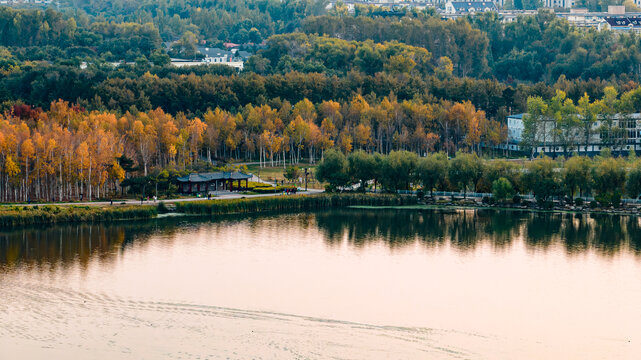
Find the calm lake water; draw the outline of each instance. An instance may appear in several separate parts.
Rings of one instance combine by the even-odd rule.
[[[641,222],[640,218],[540,214],[478,210],[453,211],[373,210],[348,209],[315,213],[223,218],[212,221],[190,218],[175,218],[97,226],[79,225],[0,232],[0,359],[512,359],[641,359]]]

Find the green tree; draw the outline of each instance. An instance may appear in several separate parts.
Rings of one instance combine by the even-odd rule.
[[[533,158],[540,141],[539,138],[539,132],[542,131],[543,142],[545,145],[547,131],[546,126],[546,115],[548,111],[548,107],[544,100],[540,97],[531,97],[527,99],[527,105],[528,113],[523,118],[523,128],[521,145],[524,149],[530,151],[530,158]],[[541,130],[538,128],[542,127]]]
[[[298,166],[287,166],[285,170],[284,177],[290,182],[292,182],[297,179],[300,175],[300,170]]]
[[[641,162],[636,162],[629,172],[627,177],[626,184],[626,192],[630,197],[634,199],[638,198],[641,193]]]
[[[548,157],[544,157],[533,160],[529,163],[527,168],[527,172],[523,177],[523,181],[526,188],[533,192],[538,201],[547,201],[550,197],[558,194],[561,185],[559,173],[556,171],[557,163]]]
[[[514,195],[514,190],[509,180],[503,177],[502,177],[492,182],[492,193],[494,198],[498,201],[504,201],[508,198]]]
[[[497,159],[486,162],[483,171],[484,172],[483,177],[487,180],[483,183],[490,184],[502,177],[504,177],[509,180],[515,191],[520,191],[521,187],[520,185],[521,181],[522,168],[518,166],[513,162],[501,159]]]
[[[409,189],[410,184],[414,179],[418,158],[416,154],[406,151],[392,151],[383,161],[383,166],[381,182],[388,190],[405,190]]]
[[[626,174],[625,167],[621,159],[617,159],[610,157],[598,159],[596,164],[592,169],[592,186],[597,195],[595,198],[603,205],[607,206],[609,205],[618,206],[620,202],[622,192],[626,182]]]
[[[417,169],[417,176],[423,186],[424,190],[429,190],[431,196],[433,197],[433,189],[441,183],[447,178],[448,170],[448,159],[446,154],[440,152],[429,154],[427,157],[419,159]]]
[[[343,153],[334,149],[331,149],[326,152],[323,160],[319,164],[316,169],[316,176],[319,181],[329,183],[330,190],[336,190],[338,187],[347,185],[349,181],[348,172],[348,161]]]
[[[573,198],[577,189],[578,189],[581,197],[587,190],[588,192],[591,180],[591,175],[592,161],[586,157],[577,156],[573,156],[564,163],[564,183],[569,196]]]
[[[373,155],[371,155],[362,150],[358,150],[348,155],[347,159],[348,161],[349,176],[360,183],[360,191],[365,192],[367,181],[372,180],[376,177],[376,161]]]
[[[474,188],[476,182],[482,175],[482,166],[481,161],[476,154],[467,153],[459,151],[456,154],[455,158],[450,161],[448,172],[449,181],[453,184],[457,185],[458,189],[464,191],[464,198],[466,198],[466,193],[468,188]]]
[[[171,62],[171,58],[167,54],[160,50],[155,50],[150,56],[150,60],[154,65],[158,66],[162,66],[169,65]]]
[[[598,102],[590,102],[589,94],[585,93],[579,100],[577,108],[578,115],[580,115],[580,121],[582,125],[584,152],[587,157],[590,142],[590,138],[593,133],[594,132],[592,128],[597,120],[597,116],[600,111]]]

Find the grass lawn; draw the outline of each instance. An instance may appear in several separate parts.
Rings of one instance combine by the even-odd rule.
[[[274,166],[276,167],[267,166],[262,168],[258,165],[247,165],[248,172],[258,176],[262,179],[270,182],[277,181],[280,186],[281,181],[285,180],[285,186],[286,185],[295,185],[299,187],[305,187],[304,180],[303,169],[308,168],[311,174],[308,178],[308,188],[315,189],[324,189],[324,184],[319,183],[314,177],[315,169],[318,164],[311,164],[301,163],[296,165],[299,167],[303,181],[299,182],[289,183],[285,179],[284,174],[285,171],[283,166]]]

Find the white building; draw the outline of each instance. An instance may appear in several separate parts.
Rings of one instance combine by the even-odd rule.
[[[569,9],[573,7],[574,7],[575,1],[573,0],[544,0],[543,4],[544,4],[545,7],[550,8],[562,8]]]
[[[542,120],[537,127],[536,140],[538,145],[535,149],[535,154],[542,154],[557,156],[577,152],[581,154],[587,153],[591,155],[598,154],[604,148],[609,148],[616,153],[627,153],[632,150],[638,153],[641,149],[641,113],[635,113],[624,115],[618,114],[613,116],[608,123],[602,118],[594,122],[589,131],[589,135],[586,142],[586,132],[584,128],[577,128],[568,133],[559,135],[553,120]],[[499,148],[522,152],[521,143],[523,139],[524,126],[523,119],[528,114],[516,114],[507,117],[508,133],[508,141]]]
[[[497,8],[494,2],[490,1],[448,1],[445,5],[445,14],[472,14],[480,12],[497,11]]]

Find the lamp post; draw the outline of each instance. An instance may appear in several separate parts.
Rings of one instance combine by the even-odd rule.
[[[304,168],[305,182],[305,191],[309,190],[308,189],[307,176],[308,178],[309,173],[308,168]]]

